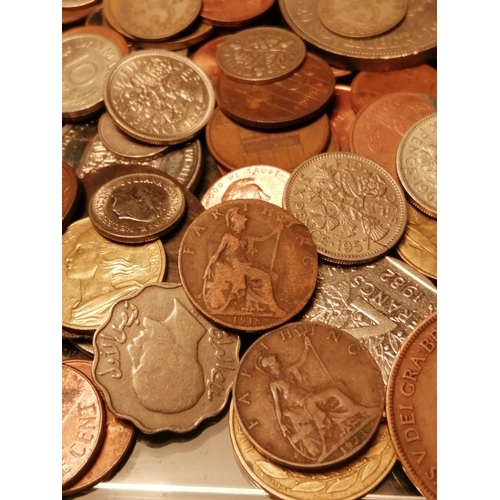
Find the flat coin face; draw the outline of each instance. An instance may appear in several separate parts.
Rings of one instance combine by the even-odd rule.
[[[79,184],[78,179],[72,167],[62,160],[62,223],[63,231],[68,226],[77,204],[79,195]]]
[[[225,75],[234,80],[244,83],[271,83],[282,79],[294,73],[302,64],[306,55],[306,48],[304,42],[292,32],[279,28],[262,26],[241,31],[231,36],[222,43],[218,49],[216,56],[218,65]]]
[[[258,341],[252,344],[242,357],[233,391],[233,398],[238,419],[249,440],[263,455],[280,464],[295,468],[315,469],[339,464],[350,458],[366,446],[377,430],[384,406],[385,389],[380,370],[366,348],[354,337],[342,330],[319,323],[297,322],[288,324],[261,336]]]
[[[352,153],[335,152],[317,155],[306,161],[294,170],[285,188],[283,200],[283,206],[308,227],[315,242],[319,253],[326,260],[342,264],[351,264],[367,262],[380,256],[397,243],[405,229],[407,218],[405,197],[401,187],[383,168],[366,158]]]
[[[203,0],[203,3],[200,15],[207,22],[219,26],[240,26],[252,21],[256,17],[264,13],[274,4],[274,0],[256,0],[241,2],[228,2],[221,0]]]
[[[382,34],[394,27],[402,20],[406,13],[407,7],[407,0],[377,0],[373,1],[369,0],[362,0],[357,2],[353,2],[349,0],[319,0],[318,5],[318,15],[322,23],[332,32],[342,36],[354,38],[364,38]]]
[[[134,173],[118,177],[104,185],[96,191],[89,203],[89,216],[98,232],[104,236],[115,241],[126,243],[142,243],[156,239],[175,227],[183,215],[186,207],[185,199],[181,188],[165,177],[152,174]]]
[[[214,97],[212,85],[204,73],[188,59],[170,52],[161,50],[144,50],[130,54],[124,59],[111,74],[107,82],[105,97],[106,108],[118,126],[134,138],[153,144],[174,144],[186,141],[194,137],[206,124],[214,108]]]
[[[402,347],[395,361],[388,384],[386,406],[389,431],[398,457],[405,471],[415,485],[426,498],[435,500],[437,496],[437,311],[418,325]]]
[[[131,421],[144,432],[149,434],[169,430],[176,432],[186,432],[193,429],[203,420],[220,412],[226,403],[236,375],[240,342],[238,335],[226,333],[198,314],[185,294],[182,285],[159,284],[142,288],[138,293],[114,304],[108,319],[95,333],[93,341],[94,348],[93,375],[97,384],[105,394],[107,404],[116,415]]]
[[[62,326],[78,330],[94,330],[100,326],[108,314],[112,304],[117,300],[137,290],[144,284],[161,281],[164,277],[166,266],[165,250],[159,241],[134,246],[112,242],[97,232],[89,218],[74,221],[67,229],[62,238]]]
[[[210,208],[204,212],[193,222],[184,235],[179,252],[179,263],[180,277],[188,295],[198,309],[206,316],[221,325],[244,331],[259,331],[275,327],[289,320],[304,307],[314,290],[318,263],[317,251],[310,234],[306,227],[288,212],[279,207],[260,199],[226,201]]]
[[[229,428],[231,439],[236,456],[244,470],[254,482],[274,498],[285,500],[308,500],[312,498],[320,500],[355,500],[372,491],[390,472],[396,461],[396,456],[386,425],[381,423],[372,441],[364,452],[344,466],[338,466],[321,472],[293,469],[282,466],[270,460],[259,452],[252,444],[245,434],[237,418],[232,400],[229,415]]]
[[[398,175],[404,188],[409,195],[411,202],[429,216],[437,218],[437,113],[421,119],[405,134],[398,149],[396,162]]]
[[[80,372],[69,366],[62,364],[62,488],[66,487],[83,475],[98,453],[104,438],[105,430],[105,416],[103,403],[94,385]]]
[[[65,36],[77,34],[93,34],[102,36],[109,39],[112,42],[119,48],[123,56],[129,55],[130,50],[126,40],[123,36],[114,30],[105,26],[87,25],[73,28],[64,32]]]
[[[216,87],[217,103],[225,114],[234,120],[244,125],[260,128],[274,128],[294,126],[310,119],[324,111],[332,99],[335,85],[335,77],[326,63],[320,58],[308,52],[304,63],[295,73],[284,79],[274,83],[255,85],[239,83],[232,80],[221,73]]]

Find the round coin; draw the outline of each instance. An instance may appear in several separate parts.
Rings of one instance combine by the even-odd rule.
[[[123,36],[114,30],[108,27],[103,26],[89,25],[72,28],[73,29],[65,31],[65,36],[72,34],[93,34],[102,36],[109,39],[112,42],[120,49],[122,55],[125,56],[129,54],[130,52],[127,42]]]
[[[80,192],[78,179],[72,167],[62,160],[62,227],[63,231],[66,229],[77,206]]]
[[[262,26],[241,31],[231,36],[220,45],[216,54],[217,63],[226,76],[236,81],[247,83],[269,83],[281,80],[297,71],[306,57],[306,48],[304,42],[295,34],[282,28]]]
[[[201,68],[205,72],[213,86],[215,87],[220,73],[220,69],[216,59],[216,54],[219,47],[224,41],[228,39],[231,35],[225,35],[215,38],[214,38],[204,44],[189,56],[191,60]]]
[[[126,56],[109,76],[104,97],[107,110],[115,122],[124,132],[141,141],[159,145],[180,143],[193,138],[206,124],[213,110],[215,101],[212,85],[204,73],[187,58],[164,50],[143,50]]]
[[[407,219],[406,203],[404,193],[400,185],[380,166],[368,159],[352,153],[335,152],[319,154],[304,162],[293,171],[284,191],[283,206],[308,227],[321,257],[331,262],[342,264],[358,264],[376,259],[396,244],[404,231]]]
[[[275,327],[289,320],[303,308],[314,291],[318,264],[317,251],[308,229],[291,214],[279,207],[261,200],[228,200],[210,208],[198,216],[185,233],[179,251],[179,267],[181,280],[189,297],[200,311],[215,322],[227,327],[243,331],[259,331]]]
[[[396,455],[386,425],[381,423],[372,441],[362,455],[355,458],[346,465],[326,470],[320,473],[313,471],[290,469],[275,463],[260,453],[252,444],[245,434],[237,418],[232,400],[229,415],[229,428],[231,440],[237,458],[242,467],[252,480],[274,498],[285,500],[339,500],[354,500],[360,498],[374,489],[390,472],[396,462]]]
[[[351,105],[351,87],[346,85],[335,85],[335,100],[328,112],[330,123],[338,138],[340,151],[350,152],[349,139],[356,117]]]
[[[340,329],[322,324],[309,322],[296,322],[287,324],[260,337],[258,342],[252,344],[241,359],[233,391],[235,410],[244,432],[255,447],[269,459],[285,466],[302,469],[316,469],[341,464],[366,447],[378,428],[384,407],[385,388],[379,368],[368,351],[355,337]]]
[[[418,208],[431,217],[437,218],[437,114],[435,113],[427,117],[424,117],[408,130],[402,139],[397,152],[396,164],[399,177],[404,188],[408,194],[412,203]]]
[[[399,459],[405,471],[419,491],[428,499],[436,500],[437,496],[437,312],[421,322],[406,340],[395,360],[387,388],[386,408],[389,431]]]
[[[207,23],[224,27],[240,27],[251,22],[271,8],[275,0],[255,0],[243,2],[227,2],[219,0],[204,0],[200,14]]]

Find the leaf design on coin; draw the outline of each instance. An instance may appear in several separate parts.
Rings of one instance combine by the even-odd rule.
[[[255,464],[256,463],[262,470],[264,472],[272,477],[280,479],[285,479],[289,476],[287,471],[280,467],[272,463],[265,461],[256,460]]]
[[[328,487],[327,492],[328,493],[344,491],[352,487],[356,483],[358,476],[358,472],[356,472],[350,476],[343,476],[337,479],[333,484]]]
[[[309,492],[318,492],[324,489],[325,485],[326,484],[322,481],[307,481],[305,482],[300,484],[293,488],[292,487],[292,491]]]

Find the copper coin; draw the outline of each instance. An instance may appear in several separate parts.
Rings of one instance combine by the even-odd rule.
[[[68,488],[63,490],[63,496],[77,493],[85,490],[105,479],[117,469],[132,444],[135,433],[134,427],[128,423],[119,419],[105,406],[106,418],[106,424],[104,440],[97,456],[84,476],[74,483]],[[88,379],[92,380],[92,362],[84,360],[65,360],[62,364],[72,367],[85,375]]]
[[[255,200],[233,200],[218,204],[205,211],[193,222],[184,235],[179,252],[179,265],[181,281],[194,305],[206,316],[221,325],[243,331],[260,331],[283,324],[301,311],[314,291],[318,264],[317,251],[308,229],[291,214],[284,209],[264,201]]]
[[[62,25],[74,23],[83,19],[90,14],[94,10],[95,6],[91,5],[92,6],[87,6],[75,9],[62,9]]]
[[[216,59],[216,54],[219,47],[224,41],[228,39],[231,35],[225,35],[213,39],[205,43],[189,56],[191,60],[201,68],[205,73],[214,87],[215,87],[220,73],[220,69]]]
[[[258,341],[252,344],[241,359],[233,391],[233,397],[239,422],[250,441],[261,453],[277,463],[294,468],[315,469],[339,464],[346,461],[365,448],[378,429],[384,407],[385,388],[379,368],[366,348],[354,337],[343,330],[318,323],[297,322],[287,324],[260,337]]]
[[[202,420],[218,414],[225,406],[235,379],[238,362],[240,342],[238,335],[225,332],[200,315],[194,308],[180,284],[163,283],[144,287],[137,293],[115,303],[108,318],[96,332],[93,341],[95,354],[93,364],[93,378],[103,392],[109,407],[116,415],[131,421],[144,432],[150,434],[168,430],[176,432],[187,432],[198,426]]]
[[[335,77],[326,63],[320,58],[308,52],[305,61],[298,71],[286,79],[273,83],[257,85],[246,84],[235,82],[221,73],[216,88],[216,94],[217,102],[226,115],[241,124],[261,128],[275,128],[295,126],[322,113],[329,104],[334,95]]]
[[[351,151],[371,159],[386,169],[395,179],[399,180],[396,165],[396,156],[399,145],[405,133],[418,121],[436,111],[436,100],[424,94],[404,92],[397,92],[385,95],[368,104],[359,111],[351,131],[350,140]]]
[[[202,8],[200,14],[205,22],[218,26],[242,26],[250,22],[255,18],[265,13],[274,4],[274,0],[255,0],[248,2],[229,2],[222,0],[203,0]]]
[[[261,164],[272,165],[287,171],[291,172],[301,163],[313,155],[323,152],[327,147],[330,136],[330,129],[327,115],[323,114],[312,122],[286,130],[265,131],[243,126],[227,117],[220,109],[216,107],[206,127],[206,140],[209,151],[220,165],[227,170],[233,170],[247,166]]]
[[[395,245],[403,234],[407,222],[406,200],[401,186],[380,166],[368,159],[352,153],[336,152],[317,155],[306,161],[294,170],[285,188],[282,205],[309,228],[320,255],[327,261],[342,264],[359,264],[373,260],[382,255]]]
[[[94,6],[99,1],[97,0],[62,0],[62,6],[63,10],[68,9],[68,10],[77,9],[85,7]]]
[[[346,85],[335,85],[335,98],[332,107],[329,109],[328,114],[332,128],[333,128],[338,138],[340,151],[350,152],[349,139],[352,128],[356,119],[356,116],[352,108],[351,101],[351,87]]]
[[[97,231],[105,237],[115,241],[126,243],[143,243],[154,240],[165,234],[177,224],[184,214],[186,203],[181,189],[166,177],[153,174],[128,174],[116,178],[104,185],[94,193],[89,203],[89,216]]]
[[[65,230],[71,220],[77,205],[80,193],[79,181],[72,167],[68,165],[69,164],[62,160],[62,229]]]
[[[395,360],[388,384],[386,400],[387,422],[396,453],[405,471],[417,488],[426,498],[435,500],[437,496],[437,312],[421,322],[405,341]]]
[[[351,96],[353,109],[356,113],[362,108],[376,99],[386,94],[396,92],[404,92],[421,93],[429,95],[433,97],[437,97],[437,71],[431,66],[424,64],[422,65],[406,69],[381,72],[369,72],[363,71],[358,73],[351,82]]]
[[[119,48],[123,56],[128,55],[130,52],[127,42],[123,36],[114,30],[108,27],[102,26],[94,26],[88,25],[73,28],[70,30],[65,31],[65,36],[73,34],[93,34],[102,36],[109,39],[112,42]]]
[[[80,372],[69,366],[62,364],[62,485],[63,489],[69,486],[80,478],[90,466],[100,450],[105,434],[105,415],[104,408],[101,398],[93,384],[89,379]]]

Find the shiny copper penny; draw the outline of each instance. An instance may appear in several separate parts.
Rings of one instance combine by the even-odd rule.
[[[352,153],[336,152],[317,155],[304,162],[294,170],[285,188],[283,206],[308,227],[316,244],[319,253],[325,260],[341,264],[358,264],[376,259],[396,244],[404,231],[407,219],[405,196],[401,186],[380,166],[368,159]]]
[[[405,69],[382,72],[373,72],[361,71],[354,78],[351,83],[351,91],[352,107],[356,113],[362,108],[376,99],[386,94],[396,92],[404,92],[421,93],[437,98],[437,71],[431,66],[424,64],[414,67]]]
[[[203,0],[202,8],[200,14],[205,22],[218,26],[242,26],[249,23],[255,18],[265,13],[274,4],[274,0],[255,0],[248,2],[229,2],[222,0]]]
[[[346,85],[335,85],[335,96],[333,104],[329,109],[328,112],[330,123],[338,138],[340,151],[350,152],[349,137],[356,118],[356,116],[351,104],[351,87]]]
[[[248,166],[260,164],[272,165],[290,172],[308,158],[325,150],[330,138],[330,130],[328,118],[325,114],[305,125],[293,127],[292,129],[266,131],[248,127],[239,124],[229,118],[217,107],[214,111],[206,127],[206,136],[207,146],[211,154],[221,166],[227,170],[233,170]],[[228,141],[228,137],[232,138]]]
[[[215,87],[220,71],[216,58],[216,54],[219,47],[224,41],[228,39],[231,35],[225,35],[210,40],[197,49],[193,53],[189,55],[190,59],[202,69],[208,77],[213,86]]]
[[[227,402],[236,374],[240,341],[238,335],[225,332],[200,315],[194,308],[180,284],[163,283],[144,287],[137,293],[115,303],[107,320],[95,333],[93,342],[95,353],[93,364],[93,378],[104,393],[107,404],[116,415],[131,421],[144,432],[149,434],[163,431],[186,432],[194,429],[203,420],[219,413]]]
[[[93,4],[89,6],[82,7],[75,9],[62,9],[62,26],[69,24],[75,23],[83,19],[87,16],[93,11],[95,7]]]
[[[154,240],[165,234],[177,224],[184,214],[186,203],[181,189],[166,177],[153,174],[128,174],[119,177],[107,183],[94,193],[89,203],[89,216],[97,231],[108,239],[125,243],[143,243]]]
[[[105,434],[105,415],[103,403],[93,383],[79,371],[69,366],[62,364],[62,485],[63,489],[75,482],[81,477],[90,466],[100,450]]]
[[[235,413],[233,400],[230,407],[229,418],[229,432],[236,457],[243,469],[249,476],[252,481],[266,491],[273,498],[284,500],[353,500],[358,499],[370,492],[387,477],[396,462],[396,454],[390,438],[386,424],[381,423],[372,441],[364,452],[345,465],[334,467],[323,471],[291,469],[278,464],[263,455],[254,447],[242,428]]]
[[[236,199],[260,199],[276,205],[282,208],[283,191],[291,173],[275,167],[263,165],[256,165],[241,168],[225,174],[206,192],[201,202],[206,209],[225,201]]]
[[[436,111],[436,100],[424,94],[405,92],[397,92],[384,95],[368,104],[359,111],[351,131],[350,140],[351,151],[371,159],[386,169],[395,179],[399,180],[396,165],[396,156],[399,145],[405,133],[418,121]]]
[[[179,267],[181,280],[186,292],[197,308],[206,316],[221,325],[243,331],[259,331],[275,327],[289,320],[303,308],[314,290],[318,263],[317,251],[308,229],[286,210],[265,201],[253,199],[227,201],[214,206],[205,211],[193,222],[184,235],[179,252]]]
[[[69,223],[77,205],[80,193],[79,181],[72,167],[62,160],[62,229],[65,230]]]
[[[378,429],[384,406],[385,388],[379,368],[368,351],[357,339],[341,329],[318,323],[296,322],[285,325],[262,336],[250,346],[241,359],[233,392],[236,413],[243,429],[249,440],[263,455],[280,464],[299,469],[315,469],[340,464],[365,448]]]
[[[74,483],[68,488],[63,489],[63,496],[77,493],[85,490],[105,479],[111,474],[117,470],[134,440],[135,431],[134,427],[127,422],[119,419],[105,406],[106,418],[106,426],[102,445],[97,456],[84,476]],[[63,365],[69,366],[84,374],[88,379],[92,380],[92,361],[80,360],[64,360]]]
[[[388,427],[398,457],[406,473],[425,498],[435,500],[437,496],[437,312],[421,322],[404,343],[395,361],[388,384],[386,406]]]
[[[317,56],[307,53],[304,63],[294,74],[283,80],[273,83],[257,85],[246,84],[235,82],[221,73],[216,88],[216,96],[218,104],[226,115],[241,124],[261,128],[274,128],[295,126],[322,113],[330,103],[334,93],[335,83],[335,77],[326,63]]]
[[[123,56],[129,55],[130,50],[126,40],[123,36],[114,30],[108,27],[102,26],[96,26],[88,25],[74,28],[70,30],[65,31],[65,36],[72,34],[93,34],[102,36],[109,39],[112,42],[119,48]]]
[[[255,84],[264,83],[270,83],[281,80],[297,71],[304,61],[306,54],[306,48],[303,40],[292,32],[281,28],[269,26],[261,26],[240,31],[233,35],[222,43],[217,51],[216,58],[221,71],[228,77],[236,81]]]

